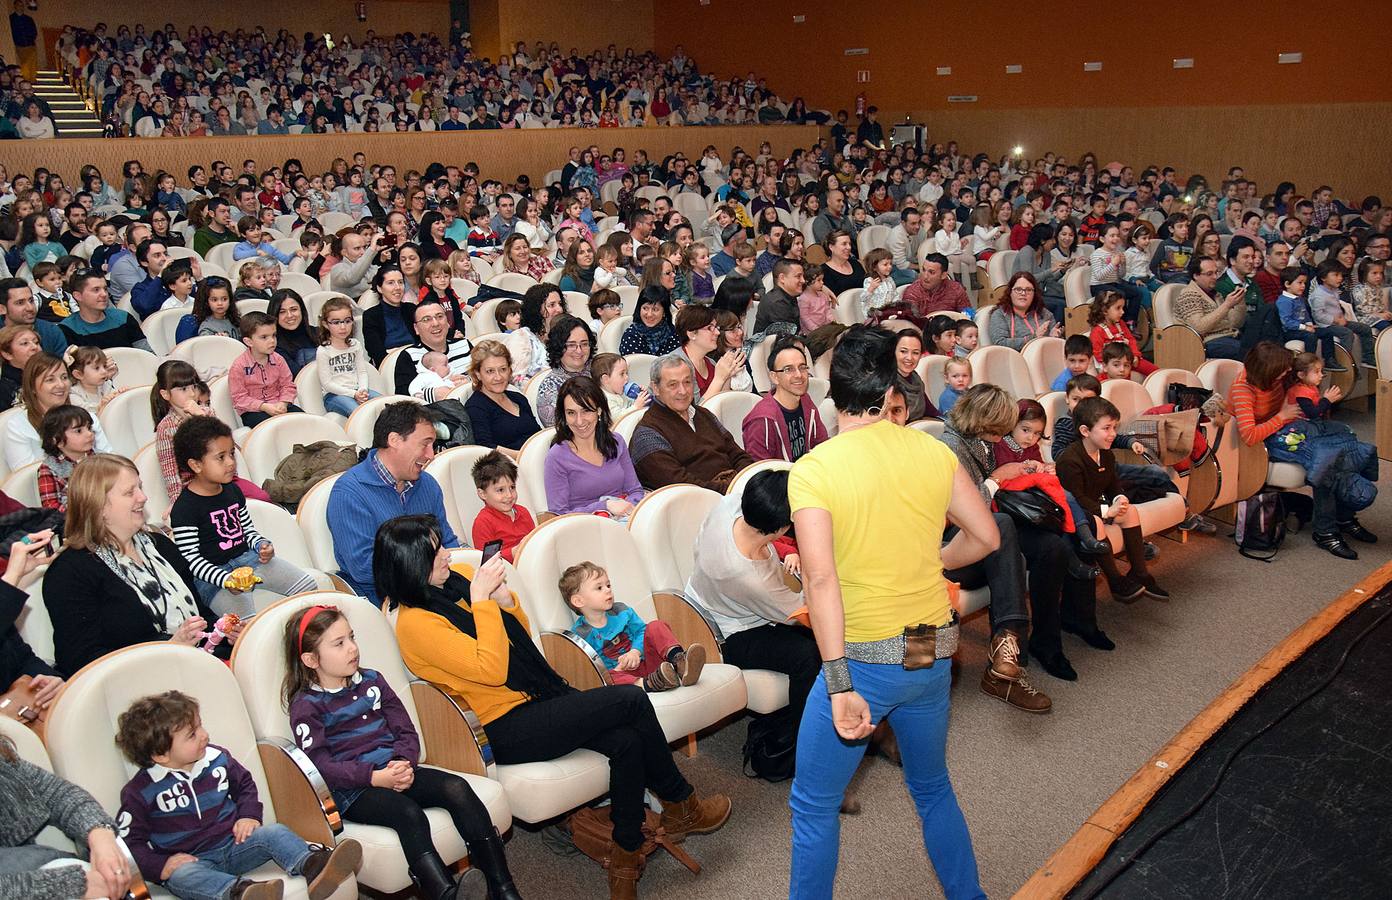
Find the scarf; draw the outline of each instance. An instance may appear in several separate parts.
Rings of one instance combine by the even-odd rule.
[[[669,319],[665,318],[656,325],[649,327],[635,316],[630,326],[648,343],[648,352],[658,357],[670,351],[666,348],[676,339],[675,328]]]
[[[515,617],[504,612],[502,617],[509,645],[508,668],[505,684],[509,689],[525,695],[532,701],[548,700],[574,691],[549,665],[520,621]],[[419,608],[443,617],[462,633],[477,638],[476,626],[471,609],[457,601],[469,597],[470,581],[456,572],[451,572],[444,585],[438,588],[430,586]]]
[[[143,565],[108,546],[92,546],[91,550],[120,580],[132,588],[150,615],[152,624],[159,632],[172,635],[185,620],[201,614],[196,601],[182,578],[169,562],[164,558],[147,533],[138,531],[133,539],[135,548],[145,561]]]

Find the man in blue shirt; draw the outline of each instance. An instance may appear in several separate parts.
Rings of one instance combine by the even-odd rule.
[[[343,474],[332,487],[326,515],[334,543],[334,554],[341,574],[356,592],[380,606],[373,579],[373,550],[376,533],[384,522],[403,515],[432,515],[438,520],[444,547],[468,546],[456,537],[446,517],[441,487],[424,469],[433,458],[436,435],[433,417],[419,404],[408,400],[385,405],[374,427],[372,449],[364,460]]]
[[[43,351],[61,358],[69,345],[61,329],[53,322],[37,318],[37,308],[31,287],[23,279],[15,278],[0,279],[0,310],[3,314],[0,327],[7,325],[23,325],[33,328],[38,333]]]

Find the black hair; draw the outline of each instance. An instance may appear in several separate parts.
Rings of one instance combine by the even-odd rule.
[[[404,400],[385,405],[375,423],[373,431],[372,449],[385,449],[388,445],[389,436],[393,434],[406,438],[414,432],[418,424],[423,422],[433,427],[436,419],[424,406],[413,401]]]
[[[1255,243],[1251,238],[1241,235],[1232,238],[1228,246],[1226,254],[1226,258],[1230,261],[1234,260],[1237,256],[1238,252],[1246,248],[1255,248]]]
[[[800,337],[780,333],[774,340],[767,358],[767,366],[770,372],[775,371],[777,357],[786,350],[794,349],[805,353],[805,344]]]
[[[406,515],[387,520],[377,530],[374,541],[372,562],[374,585],[381,600],[409,607],[420,606],[425,602],[429,587],[429,578],[442,537],[438,521],[433,515]]]
[[[893,382],[896,374],[894,350],[899,335],[888,330],[857,324],[847,330],[833,352],[830,394],[838,411],[853,415],[863,413],[882,404],[885,393]]]
[[[564,301],[564,295],[558,286],[548,283],[539,283],[528,288],[523,297],[521,311],[522,326],[529,328],[539,339],[544,329],[544,321],[542,310],[548,297],[553,293],[560,294]]]
[[[1073,416],[1075,423],[1079,428],[1083,427],[1094,428],[1099,421],[1104,418],[1112,418],[1120,422],[1121,415],[1117,407],[1110,401],[1099,396],[1083,398],[1076,405],[1073,412]]]
[[[788,495],[788,484],[789,472],[785,469],[759,471],[748,480],[741,499],[741,514],[746,523],[762,534],[771,535],[784,528],[791,526],[791,513]]]
[[[483,489],[504,477],[516,483],[518,471],[516,464],[500,451],[495,449],[481,457],[475,462],[471,470],[471,476],[476,488]]]
[[[225,423],[213,416],[192,416],[180,424],[173,437],[172,447],[176,465],[180,472],[191,472],[188,462],[192,460],[201,460],[207,452],[208,446],[216,439],[225,437],[231,439],[232,435],[231,429]]]
[[[572,332],[577,328],[583,329],[589,345],[589,356],[593,357],[596,347],[596,338],[587,324],[577,317],[563,313],[554,320],[545,340],[548,362],[552,369],[559,369],[566,345]]]
[[[61,444],[64,440],[68,429],[86,425],[90,428],[93,424],[92,416],[85,408],[71,404],[62,404],[49,410],[44,414],[39,430],[41,449],[50,456],[57,457],[61,455]]]
[[[598,418],[595,431],[595,445],[606,460],[617,458],[618,446],[612,431],[612,420],[607,400],[597,381],[588,375],[581,375],[569,379],[561,385],[557,396],[555,410],[555,434],[552,441],[553,447],[574,439],[564,413],[565,401],[570,398],[582,409],[595,413]]]
[[[1075,334],[1070,336],[1065,340],[1064,353],[1065,357],[1076,355],[1086,355],[1091,358],[1093,352],[1090,337],[1086,334]]]

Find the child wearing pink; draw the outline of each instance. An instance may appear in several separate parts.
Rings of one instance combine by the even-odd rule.
[[[1147,376],[1157,370],[1157,366],[1142,356],[1136,338],[1124,320],[1111,323],[1103,322],[1093,326],[1090,335],[1094,357],[1100,366],[1102,362],[1102,349],[1108,343],[1117,342],[1126,344],[1131,348],[1133,359],[1133,369],[1143,376]]]

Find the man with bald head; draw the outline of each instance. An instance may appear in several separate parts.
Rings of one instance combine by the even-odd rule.
[[[846,202],[844,193],[839,190],[828,191],[823,209],[814,219],[812,227],[813,239],[818,243],[823,243],[827,235],[836,230],[842,230],[855,235],[854,225],[846,214]]]

